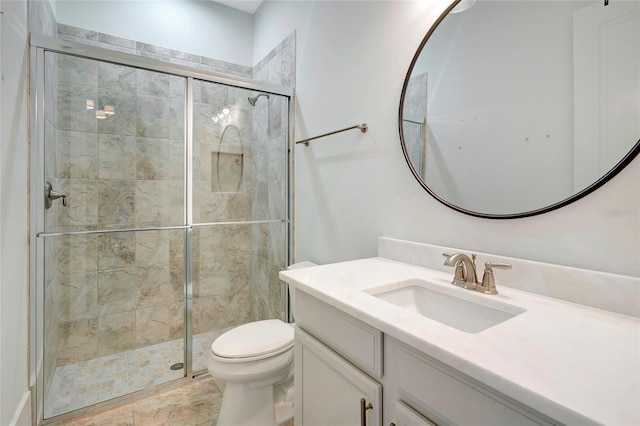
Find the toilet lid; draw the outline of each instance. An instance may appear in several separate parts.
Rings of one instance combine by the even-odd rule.
[[[294,329],[289,325],[277,319],[273,319],[254,322],[242,325],[231,330],[218,337],[211,345],[211,351],[218,356],[228,358],[244,358],[260,356],[277,351],[292,344],[294,339]]]

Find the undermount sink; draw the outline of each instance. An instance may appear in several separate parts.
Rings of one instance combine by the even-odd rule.
[[[525,309],[493,299],[493,296],[477,295],[457,287],[448,288],[419,279],[410,279],[364,290],[367,293],[379,299],[467,333],[478,333],[525,312]]]

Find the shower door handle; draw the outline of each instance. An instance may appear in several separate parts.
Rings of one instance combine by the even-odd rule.
[[[60,193],[56,191],[54,191],[51,183],[47,181],[45,184],[45,208],[48,209],[52,206],[52,201],[57,199],[62,198],[62,203],[65,208],[68,205],[67,194]]]

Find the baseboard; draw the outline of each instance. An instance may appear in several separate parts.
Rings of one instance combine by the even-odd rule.
[[[31,392],[27,391],[23,396],[11,421],[10,426],[32,426],[31,413],[32,409],[31,402]]]

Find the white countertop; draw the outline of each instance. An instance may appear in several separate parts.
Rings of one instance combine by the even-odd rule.
[[[498,285],[499,295],[491,296],[455,287],[450,284],[453,273],[445,273],[379,257],[280,272],[280,278],[292,286],[340,309],[352,316],[411,346],[507,396],[557,421],[568,424],[640,425],[640,319],[533,294]],[[479,333],[467,333],[410,312],[365,293],[365,289],[412,278],[422,279],[482,298],[492,298],[526,309],[523,313]]]

